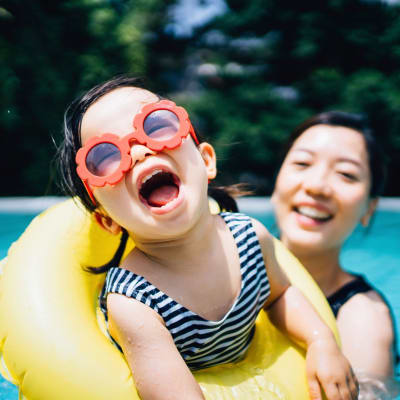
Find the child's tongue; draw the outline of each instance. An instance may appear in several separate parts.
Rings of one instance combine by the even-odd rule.
[[[150,205],[155,207],[159,207],[163,206],[177,197],[179,193],[177,186],[173,185],[165,185],[158,187],[151,192],[147,200]]]

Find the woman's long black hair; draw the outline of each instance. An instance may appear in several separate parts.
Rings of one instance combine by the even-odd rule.
[[[81,140],[81,126],[83,117],[88,108],[100,98],[106,94],[118,88],[127,87],[136,87],[146,89],[141,79],[124,75],[121,75],[98,85],[94,87],[73,101],[68,107],[64,115],[64,124],[63,128],[64,138],[57,151],[56,156],[56,161],[58,172],[60,176],[60,186],[62,190],[66,195],[74,198],[78,198],[85,208],[91,213],[95,212],[97,207],[92,201],[83,183],[77,174],[75,158],[76,154],[82,145]],[[237,212],[238,208],[235,198],[250,193],[244,191],[241,185],[234,185],[226,187],[217,187],[209,186],[208,195],[216,200],[221,210]],[[103,266],[97,267],[86,267],[87,270],[94,273],[101,273],[105,272],[113,266],[119,265],[129,236],[126,230],[122,227],[122,233],[119,246],[115,254],[111,260]],[[199,142],[204,141],[198,136]]]

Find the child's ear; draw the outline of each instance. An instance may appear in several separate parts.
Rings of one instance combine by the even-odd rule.
[[[206,166],[208,179],[210,180],[215,178],[217,173],[216,164],[216,155],[213,147],[209,143],[203,142],[198,146],[198,148]]]
[[[369,200],[369,202],[368,207],[366,212],[363,216],[360,221],[362,226],[366,228],[369,224],[370,220],[374,213],[376,209],[378,203],[378,199],[376,198]]]
[[[94,215],[95,219],[98,224],[101,228],[114,235],[116,235],[120,233],[121,232],[121,228],[112,218],[101,213],[95,210]]]

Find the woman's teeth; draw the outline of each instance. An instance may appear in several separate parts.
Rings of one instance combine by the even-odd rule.
[[[300,206],[296,208],[297,212],[307,217],[313,218],[314,219],[325,220],[329,219],[333,216],[332,215],[328,213],[309,206]]]

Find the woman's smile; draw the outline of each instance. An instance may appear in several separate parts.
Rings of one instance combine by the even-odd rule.
[[[315,206],[306,204],[300,204],[293,207],[293,211],[296,215],[296,221],[301,228],[306,229],[310,229],[317,228],[323,225],[332,220],[334,214],[323,207],[319,206]]]

